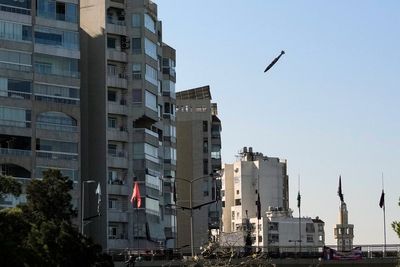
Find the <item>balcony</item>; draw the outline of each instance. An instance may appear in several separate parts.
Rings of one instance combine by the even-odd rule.
[[[114,102],[108,102],[108,113],[116,114],[127,115],[128,113],[128,107],[126,105],[119,104],[121,103],[127,103],[125,102],[116,103]]]
[[[127,35],[126,30],[126,25],[125,20],[119,20],[112,17],[107,17],[107,22],[106,29],[108,33],[110,33],[118,35],[122,35],[126,36]]]
[[[26,157],[30,157],[32,156],[32,152],[29,150],[12,149],[10,148],[0,148],[0,155],[3,156],[9,156]]]
[[[13,6],[2,4],[0,4],[0,11],[10,12],[13,13],[25,15],[31,15],[31,10],[27,8],[25,8]]]
[[[108,216],[108,220],[114,222],[128,222],[128,213],[127,215],[126,211],[109,208]]]
[[[148,129],[144,128],[135,128],[134,131],[134,142],[137,143],[147,143],[158,146],[158,141],[159,137],[158,133],[156,133]]]
[[[107,131],[107,136],[108,140],[122,141],[127,142],[128,140],[128,133],[126,127],[122,127],[118,128],[108,128]]]
[[[128,83],[126,74],[122,73],[121,73],[117,75],[108,74],[107,79],[107,86],[112,87],[118,88],[122,88],[127,89],[128,87]]]
[[[38,151],[37,150],[36,155],[38,158],[43,158],[51,160],[58,160],[77,161],[78,159],[78,154],[74,153],[59,152],[47,151]]]
[[[127,54],[125,52],[119,51],[115,49],[107,49],[107,59],[109,60],[121,62],[127,62]]]
[[[110,167],[119,168],[128,168],[128,163],[127,152],[123,151],[109,151],[108,154],[108,164]]]
[[[112,184],[108,184],[107,186],[107,190],[108,194],[117,195],[122,195],[126,196],[130,195],[130,188],[126,185],[122,184],[118,184],[114,183]]]

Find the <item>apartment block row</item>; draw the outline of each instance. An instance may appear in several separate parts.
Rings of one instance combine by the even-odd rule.
[[[41,178],[43,171],[49,168],[57,168],[74,181],[73,205],[80,210],[77,222],[85,234],[91,236],[107,250],[136,249],[174,248],[178,246],[179,236],[185,237],[185,223],[181,224],[182,235],[177,233],[178,223],[186,220],[187,214],[177,214],[176,201],[188,201],[187,188],[176,184],[180,177],[192,181],[205,174],[210,175],[221,168],[221,142],[220,138],[221,124],[218,118],[216,104],[212,104],[209,87],[187,90],[188,97],[178,97],[175,91],[176,75],[175,71],[176,51],[162,40],[162,23],[158,19],[157,5],[149,0],[0,0],[0,169],[2,174],[13,176],[26,185],[32,179]],[[217,203],[202,210],[201,218],[206,218],[205,228],[199,231],[200,240],[208,239],[209,231],[219,229],[219,208]],[[201,203],[218,198],[218,181],[214,176],[195,189],[192,197]],[[130,203],[134,181],[138,182],[142,199],[142,205],[139,209]],[[24,194],[17,198],[9,196],[1,200],[1,207],[13,206],[26,200]],[[97,213],[97,196],[95,190],[98,183],[102,189],[100,211]],[[185,166],[193,165],[194,171],[178,171],[180,158]],[[187,133],[184,125],[180,131],[181,112],[183,125],[192,120],[193,127]],[[203,94],[200,98],[192,96],[193,92]],[[177,135],[182,136],[182,141],[177,141]],[[178,143],[183,152],[179,152]],[[188,118],[189,112],[194,117]]]

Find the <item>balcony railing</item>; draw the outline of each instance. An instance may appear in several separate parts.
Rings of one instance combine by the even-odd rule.
[[[26,128],[30,128],[31,126],[31,122],[29,121],[20,121],[8,120],[0,119],[0,125],[6,126],[19,127]]]
[[[35,69],[38,73],[42,74],[46,74],[59,76],[76,78],[80,78],[80,72],[76,71],[69,70],[65,70],[53,68],[47,64],[43,64],[36,62],[35,65]]]
[[[127,158],[127,152],[122,150],[108,150],[108,155],[112,157],[123,158]]]
[[[8,69],[12,70],[28,72],[32,71],[32,66],[30,65],[25,65],[16,63],[0,62],[0,68]]]
[[[35,94],[35,100],[41,101],[45,101],[57,103],[75,105],[79,105],[80,101],[80,99],[76,98],[72,98],[55,96],[38,94]]]
[[[2,11],[16,13],[25,15],[29,15],[31,14],[31,10],[30,9],[18,7],[12,6],[1,4],[0,5],[0,10]]]
[[[29,92],[25,92],[9,90],[0,90],[0,96],[3,97],[8,97],[22,99],[30,99],[31,97],[31,93]]]
[[[9,148],[0,148],[0,155],[15,156],[29,156],[29,158],[32,154],[31,150],[12,149]]]
[[[45,151],[37,151],[36,154],[37,157],[50,159],[57,160],[78,160],[78,154],[76,153],[57,152]]]
[[[64,125],[47,123],[41,122],[37,122],[37,128],[49,130],[59,131],[68,132],[78,132],[79,128],[76,126]]]

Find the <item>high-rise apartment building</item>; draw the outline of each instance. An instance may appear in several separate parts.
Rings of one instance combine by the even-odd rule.
[[[157,5],[149,0],[81,0],[81,28],[82,64],[82,135],[85,141],[82,148],[82,175],[84,180],[94,180],[100,182],[102,190],[100,216],[92,219],[85,227],[85,232],[107,249],[153,249],[161,247],[175,247],[175,209],[173,205],[173,180],[176,168],[175,88],[175,50],[162,42],[162,32],[161,23],[157,17]],[[88,217],[96,213],[97,198],[94,192],[95,186],[87,183],[85,194],[85,213]],[[138,208],[130,203],[134,180],[139,184],[142,205]]]
[[[25,185],[32,179],[42,177],[42,172],[50,167],[61,170],[62,174],[69,177],[74,181],[73,200],[73,205],[79,209],[80,179],[80,128],[81,124],[80,105],[80,77],[79,64],[80,56],[79,33],[79,0],[70,0],[66,1],[58,0],[0,0],[0,155],[0,168],[1,174],[13,176]],[[26,200],[23,193],[19,198],[9,196],[1,200],[1,206],[13,206]]]
[[[220,180],[218,180],[217,173],[221,168],[221,139],[220,135],[221,129],[221,122],[218,117],[217,106],[215,103],[211,103],[211,95],[209,86],[205,86],[176,93],[177,105],[177,117],[178,159],[176,183],[177,197],[177,212],[178,230],[177,241],[178,247],[185,247],[187,252],[193,240],[194,250],[196,251],[212,237],[213,233],[219,231],[220,226],[221,204],[219,200],[220,186]],[[178,209],[181,207],[194,207],[208,203],[211,203],[193,211],[192,223],[193,233],[193,238],[191,241],[191,232],[190,211]]]
[[[247,218],[257,217],[257,208],[256,204],[259,194],[261,206],[261,216],[272,207],[277,208],[282,211],[287,211],[289,208],[287,167],[286,160],[282,160],[278,158],[268,157],[258,152],[253,152],[252,148],[243,147],[239,160],[232,164],[224,164],[224,170],[222,180],[222,193],[223,213],[222,217],[223,223],[223,232],[234,232],[243,228],[243,221]]]

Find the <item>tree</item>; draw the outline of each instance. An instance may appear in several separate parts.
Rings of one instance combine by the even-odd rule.
[[[392,223],[392,227],[399,237],[400,239],[400,223],[399,221],[395,221],[393,222]],[[399,201],[398,205],[400,206],[400,198]]]
[[[19,196],[21,193],[21,184],[16,180],[13,177],[0,175],[0,197],[4,197],[4,195],[9,194],[16,195],[14,196]]]
[[[0,212],[0,226],[2,230],[0,234],[0,262],[7,264],[3,266],[113,266],[112,260],[105,255],[101,253],[101,246],[94,243],[88,238],[80,234],[77,228],[72,222],[77,213],[73,208],[71,202],[72,198],[70,192],[73,188],[73,182],[66,177],[62,176],[61,172],[57,170],[49,170],[45,172],[42,180],[36,179],[32,180],[26,189],[27,197],[27,203],[12,209],[5,209]]]

